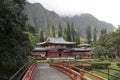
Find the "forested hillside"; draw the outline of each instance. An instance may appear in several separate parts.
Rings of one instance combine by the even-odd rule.
[[[91,26],[92,34],[93,32],[94,27],[96,28],[98,36],[102,28],[103,29],[107,29],[107,32],[110,32],[114,30],[115,28],[112,24],[102,21],[99,20],[90,14],[83,14],[79,16],[75,15],[77,16],[69,17],[60,17],[59,15],[52,11],[50,11],[44,8],[41,4],[37,3],[31,4],[33,3],[28,3],[28,1],[25,7],[25,12],[28,16],[28,23],[32,24],[33,26],[37,27],[37,30],[42,29],[46,29],[46,27],[55,26],[55,28],[59,28],[58,27],[60,23],[63,29],[67,27],[67,23],[72,24],[72,23],[76,26],[74,26],[77,31],[81,37],[86,37],[85,32],[86,28],[89,26]]]

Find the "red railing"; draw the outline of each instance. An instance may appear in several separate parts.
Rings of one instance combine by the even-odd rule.
[[[96,77],[97,80],[108,80],[102,77],[87,71],[74,66],[68,63],[64,63],[60,62],[58,63],[51,63],[50,66],[55,68],[56,69],[57,69],[69,76],[72,80],[93,80],[85,76],[85,74],[92,75],[90,76]]]
[[[37,64],[35,63],[33,63],[29,68],[23,77],[22,80],[32,80],[32,75],[34,71],[35,67],[36,69]]]

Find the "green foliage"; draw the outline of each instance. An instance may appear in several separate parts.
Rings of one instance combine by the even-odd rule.
[[[34,27],[28,24],[27,26],[26,24],[27,18],[24,14],[23,11],[25,3],[25,0],[1,0],[0,5],[0,78],[3,78],[0,80],[9,80],[7,79],[20,68],[24,63],[28,61],[27,58],[28,55],[30,55],[30,53],[33,48],[36,41],[36,37],[31,33],[34,33],[35,32]],[[5,76],[7,77],[4,77]]]
[[[58,37],[62,37],[62,28],[61,24],[59,24],[58,29]]]
[[[100,60],[101,56],[105,56],[106,58],[107,52],[107,51],[105,47],[101,46],[97,46],[92,50],[91,54],[94,56],[98,57]]]
[[[97,34],[96,27],[94,27],[94,31],[93,34],[94,32],[93,37],[93,41],[96,41],[97,39]]]
[[[54,38],[56,36],[55,29],[54,25],[53,25],[51,30],[51,34]]]
[[[106,34],[107,34],[107,29],[105,28],[103,29],[101,29],[101,36],[102,36]]]
[[[66,36],[68,41],[72,41],[71,38],[71,32],[70,25],[71,24],[67,23]]]
[[[115,64],[118,65],[116,66],[120,67],[120,62],[119,62]]]
[[[36,33],[37,32],[35,26],[30,25],[32,24],[27,24],[26,27],[26,31],[30,32],[31,33]]]
[[[27,56],[29,62],[31,62],[35,61],[35,58],[31,56]]]
[[[99,69],[103,69],[107,68],[112,64],[109,62],[95,62],[92,64],[94,68]]]
[[[80,55],[78,55],[77,54],[76,59],[80,59]]]
[[[120,77],[120,72],[115,72],[112,74],[118,77]],[[110,75],[110,80],[120,80],[118,78],[111,76]]]
[[[120,42],[120,30],[119,29],[114,32],[108,33],[110,34],[105,34],[105,33],[101,35],[98,41],[97,40],[97,45],[100,45],[106,48],[107,49],[109,54],[108,55],[109,59],[110,58],[120,57],[120,44],[119,46]]]
[[[63,30],[61,24],[58,25],[58,28],[56,28],[53,26],[47,26],[47,28],[45,30],[41,29],[40,30],[39,41],[41,42],[45,41],[48,37],[62,37],[66,40],[76,42],[78,44],[80,44],[80,36],[78,32],[76,30],[73,23],[70,25],[70,23],[68,23],[66,28],[64,29]],[[56,33],[56,31],[57,31],[57,32]]]
[[[88,43],[90,44],[92,40],[91,31],[91,26],[89,26],[86,28],[86,32],[87,42]]]
[[[40,30],[40,37],[39,41],[42,42],[45,40],[44,37],[44,35],[43,30]]]
[[[54,61],[54,59],[50,59],[49,61],[48,59],[48,63],[53,63]]]

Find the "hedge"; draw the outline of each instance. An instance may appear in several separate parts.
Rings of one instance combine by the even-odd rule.
[[[118,65],[116,66],[120,67],[120,62],[119,62],[115,64]]]
[[[95,62],[92,64],[94,68],[99,69],[104,69],[108,68],[111,64],[110,62]]]

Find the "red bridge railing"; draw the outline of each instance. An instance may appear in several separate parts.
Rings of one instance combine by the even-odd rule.
[[[93,80],[85,76],[85,74],[92,75],[90,76],[96,77],[97,80],[108,80],[102,77],[87,71],[74,66],[68,63],[64,63],[60,62],[58,63],[51,63],[50,66],[55,68],[56,69],[57,69],[69,76],[72,80]]]
[[[32,75],[34,71],[35,67],[36,69],[37,64],[35,63],[33,63],[29,68],[23,77],[22,80],[32,80]]]

